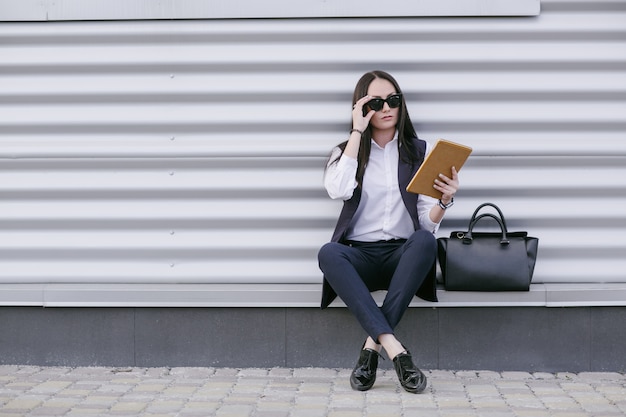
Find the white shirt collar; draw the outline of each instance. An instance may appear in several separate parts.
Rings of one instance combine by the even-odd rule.
[[[388,144],[391,143],[397,142],[398,140],[398,134],[397,129],[396,131],[393,138]],[[377,148],[382,150],[383,148],[378,145],[378,143],[372,137],[371,142],[372,144],[377,147]]]

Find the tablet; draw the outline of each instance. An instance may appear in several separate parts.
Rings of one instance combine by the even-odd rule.
[[[454,166],[458,173],[473,150],[471,147],[466,146],[446,140],[440,139],[425,159],[407,187],[407,191],[417,194],[427,195],[439,199],[441,198],[442,193],[433,188],[434,182],[440,173],[452,178],[451,167]]]

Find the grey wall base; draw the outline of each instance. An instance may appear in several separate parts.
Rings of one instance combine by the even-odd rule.
[[[13,364],[51,366],[176,367],[328,367],[352,368],[365,335],[346,308],[333,308],[322,310],[311,308],[68,308],[0,307],[0,364]],[[412,352],[417,365],[425,369],[517,370],[537,372],[626,371],[625,351],[626,341],[626,307],[589,307],[557,308],[535,307],[410,308],[397,330],[398,336]],[[391,367],[390,361],[383,361],[381,367]]]

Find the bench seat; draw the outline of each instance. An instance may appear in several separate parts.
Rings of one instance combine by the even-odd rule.
[[[82,307],[319,307],[321,284],[106,284],[56,284],[0,284],[0,306]],[[468,292],[448,291],[438,288],[439,303],[433,303],[414,298],[410,306],[438,308],[449,307],[502,307],[525,306],[565,307],[580,306],[626,306],[626,283],[533,283],[528,292]],[[377,302],[381,303],[385,294],[382,290],[373,294]],[[330,307],[346,307],[338,298]]]

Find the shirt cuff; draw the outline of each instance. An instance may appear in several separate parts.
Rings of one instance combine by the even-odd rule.
[[[432,197],[424,195],[420,195],[418,202],[418,207],[420,226],[424,229],[436,234],[440,226],[440,222],[438,223],[433,222],[430,218],[430,210],[437,204],[438,200]]]
[[[357,170],[356,169],[358,166],[358,161],[355,159],[351,157],[344,154],[342,154],[338,162],[337,163],[338,168],[344,170],[342,169],[350,168]]]
[[[438,229],[439,229],[440,223],[435,223],[430,219],[429,215],[425,215],[421,222],[421,226],[425,228],[427,230],[434,234],[437,233]]]

